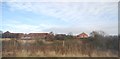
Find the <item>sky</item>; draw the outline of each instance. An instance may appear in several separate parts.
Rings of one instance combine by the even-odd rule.
[[[19,0],[13,0],[7,1],[5,0],[4,2],[0,3],[0,5],[3,7],[0,7],[2,10],[2,14],[0,14],[0,18],[2,23],[1,28],[3,32],[7,31],[21,33],[46,32],[51,32],[51,31],[55,33],[68,33],[72,32],[74,34],[78,34],[84,32],[88,33],[88,34],[93,31],[103,31],[108,34],[118,34],[118,3],[116,2],[73,2],[69,2],[66,0],[68,2],[35,2],[31,0],[33,2],[27,1],[28,2]],[[18,2],[19,1],[21,2]]]

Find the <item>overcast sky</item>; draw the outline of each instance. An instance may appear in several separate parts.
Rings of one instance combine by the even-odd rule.
[[[15,0],[11,1],[13,2],[2,2],[2,31],[19,32],[27,33],[34,32],[48,32],[53,31],[55,33],[67,33],[72,32],[74,34],[78,34],[84,32],[89,33],[95,30],[101,30],[108,34],[118,34],[118,3],[116,2],[18,2]]]

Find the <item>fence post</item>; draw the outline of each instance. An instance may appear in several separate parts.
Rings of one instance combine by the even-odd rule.
[[[64,46],[64,39],[63,41],[63,48]]]

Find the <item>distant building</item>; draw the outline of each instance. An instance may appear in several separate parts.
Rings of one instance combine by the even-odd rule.
[[[2,34],[2,38],[11,38],[24,39],[45,39],[54,40],[52,39],[62,40],[66,38],[68,36],[65,34],[56,34],[55,36],[53,32],[47,33],[31,33],[27,34],[21,33],[12,33],[8,31],[7,31],[3,33]],[[83,32],[83,33],[80,34],[76,36],[73,36],[74,40],[75,39],[78,38],[76,39],[83,38],[88,38],[88,35],[87,34]]]
[[[88,35],[87,34],[83,32],[84,33],[82,33],[78,35],[77,34],[77,38],[88,38]]]
[[[7,31],[3,33],[2,34],[2,38],[20,38],[24,36],[24,34],[22,33],[12,33],[8,31]]]
[[[2,38],[11,38],[24,39],[36,39],[37,38],[42,39],[46,39],[52,36],[55,36],[51,34],[53,33],[31,33],[27,34],[21,33],[12,33],[8,31],[7,31],[3,33],[2,34]]]
[[[28,36],[32,38],[38,38],[45,39],[48,35],[48,33],[29,33]]]

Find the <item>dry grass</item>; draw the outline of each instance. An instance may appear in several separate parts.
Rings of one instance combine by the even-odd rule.
[[[10,57],[14,56],[17,57],[112,57],[110,56],[115,57],[117,57],[117,51],[108,50],[104,50],[96,49],[96,47],[92,44],[88,42],[89,43],[83,44],[82,41],[78,40],[65,40],[64,46],[63,47],[63,42],[61,41],[56,40],[52,41],[48,41],[36,40],[38,41],[30,40],[32,41],[28,40],[24,43],[22,41],[14,40],[7,41],[3,40],[2,42],[3,44],[3,48],[2,46],[3,50],[1,51],[3,51],[2,55],[5,56]]]

